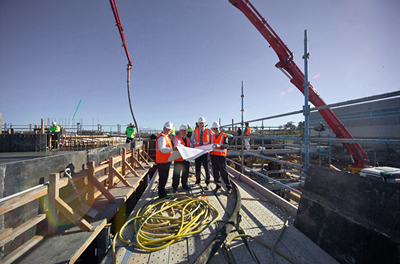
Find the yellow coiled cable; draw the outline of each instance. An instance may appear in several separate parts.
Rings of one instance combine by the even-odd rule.
[[[218,211],[211,205],[200,197],[178,194],[174,194],[162,199],[154,199],[139,209],[135,217],[127,221],[121,228],[114,238],[112,247],[114,263],[116,263],[115,250],[115,245],[117,236],[124,243],[135,246],[148,251],[157,251],[165,248],[183,237],[199,233],[206,229],[217,221],[220,215]],[[123,237],[124,230],[129,224],[133,224],[135,237],[135,242],[131,242]]]

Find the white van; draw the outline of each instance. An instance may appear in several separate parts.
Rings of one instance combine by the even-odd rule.
[[[368,177],[390,182],[396,182],[400,183],[400,170],[399,168],[389,167],[381,166],[383,167],[375,167],[362,169],[360,172],[360,176],[364,177]]]

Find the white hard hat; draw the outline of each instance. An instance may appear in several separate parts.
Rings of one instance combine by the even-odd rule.
[[[54,121],[51,123],[54,125],[56,125],[56,122]]]
[[[198,120],[198,123],[205,123],[206,121],[204,117],[200,117]]]
[[[218,122],[213,122],[212,125],[211,129],[212,128],[219,128],[220,127]]]
[[[186,125],[183,124],[180,126],[180,130],[185,130],[186,132],[187,128]]]
[[[173,124],[169,121],[168,121],[164,124],[164,128],[171,129],[173,129]]]

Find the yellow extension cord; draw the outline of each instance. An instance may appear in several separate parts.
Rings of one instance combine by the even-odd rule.
[[[115,245],[117,237],[126,244],[135,246],[148,251],[155,251],[163,249],[185,236],[189,236],[195,234],[200,233],[214,223],[219,217],[219,213],[214,207],[204,200],[194,196],[175,194],[161,199],[154,199],[139,209],[135,217],[127,221],[113,239],[112,250],[114,263],[117,263],[115,253]],[[125,239],[122,234],[127,226],[132,223],[133,224],[135,236],[135,242]]]
[[[165,248],[183,237],[199,233],[206,229],[211,225],[216,222],[220,214],[214,207],[204,200],[194,196],[174,194],[161,199],[154,199],[140,208],[135,217],[129,220],[123,225],[118,233],[114,237],[112,245],[113,261],[117,264],[115,253],[115,246],[117,237],[126,244],[136,246],[144,250],[151,251],[157,251]],[[252,239],[268,248],[272,251],[271,258],[271,264],[274,261],[273,252],[275,252],[287,260],[291,263],[296,264],[293,260],[281,252],[275,249],[285,230],[288,225],[288,215],[285,209],[280,205],[270,201],[261,199],[243,198],[241,200],[248,200],[272,203],[282,209],[286,216],[286,220],[283,225],[282,232],[273,246],[271,246],[260,240],[246,234],[241,234],[234,236],[224,243],[228,247],[233,240],[243,237]],[[134,226],[135,242],[131,242],[123,237],[124,230],[131,222]]]

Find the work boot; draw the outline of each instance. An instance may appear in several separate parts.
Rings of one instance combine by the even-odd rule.
[[[168,196],[167,193],[162,193],[160,194],[159,195],[159,199],[160,199],[164,198]]]
[[[190,191],[191,189],[192,188],[187,185],[184,185],[182,188],[187,191]]]

